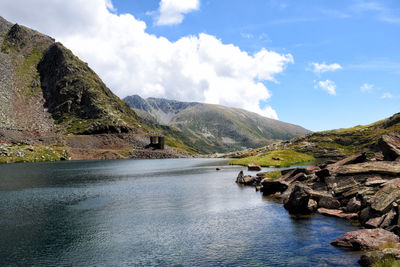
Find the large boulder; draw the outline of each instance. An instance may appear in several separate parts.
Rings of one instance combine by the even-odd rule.
[[[357,200],[354,196],[347,204],[346,209],[347,212],[353,213],[358,212],[361,208],[361,201]]]
[[[320,198],[318,202],[318,206],[321,208],[332,209],[337,209],[341,206],[339,201],[336,199],[332,197],[325,196],[321,198]]]
[[[243,171],[240,171],[237,177],[236,182],[236,183],[243,184],[244,182],[244,176]]]
[[[355,250],[369,250],[382,248],[385,245],[398,243],[400,240],[398,236],[393,233],[383,229],[379,228],[375,229],[365,229],[354,231],[349,232],[338,238],[335,241],[331,242],[332,245],[344,248]]]
[[[387,185],[380,189],[370,200],[370,204],[372,209],[378,212],[383,214],[389,211],[392,207],[393,202],[400,198],[400,189],[398,185],[394,184],[387,184]]]
[[[279,180],[274,181],[270,180],[267,178],[266,178],[261,181],[261,183],[262,187],[261,187],[260,191],[263,192],[263,195],[269,195],[274,194],[278,192],[282,193],[283,192],[288,188],[288,184],[286,182],[282,181],[277,181]]]
[[[380,138],[378,142],[378,146],[382,152],[385,160],[389,161],[393,161],[400,157],[400,133],[390,133],[386,135],[384,135]]]
[[[289,197],[285,202],[284,204],[284,208],[288,210],[290,214],[309,214],[310,212],[308,205],[310,197],[310,191],[311,191],[308,187],[296,184],[293,189]]]

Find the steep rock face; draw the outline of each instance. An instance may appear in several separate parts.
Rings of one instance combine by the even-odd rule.
[[[0,69],[1,76],[0,83],[1,96],[0,120],[1,124],[0,135],[9,137],[13,141],[52,137],[55,126],[53,120],[48,118],[50,115],[43,106],[44,102],[41,88],[39,75],[36,67],[45,50],[55,41],[51,38],[28,28],[17,24],[13,25],[2,19],[0,21],[1,36]]]
[[[128,132],[135,126],[136,120],[136,114],[123,102],[118,98],[109,90],[95,73],[88,67],[86,63],[82,62],[60,43],[55,43],[47,50],[38,65],[38,69],[45,100],[46,98],[46,106],[57,123],[65,126],[69,132],[78,133],[86,133]]]
[[[271,143],[274,140],[284,140],[310,132],[302,127],[266,118],[254,113],[240,109],[208,104],[193,102],[185,102],[156,98],[152,98],[144,99],[136,95],[127,97],[123,100],[136,110],[140,110],[160,123],[169,125],[180,129],[184,135],[189,137],[199,151],[206,153],[231,151],[241,149],[248,147],[256,147]]]

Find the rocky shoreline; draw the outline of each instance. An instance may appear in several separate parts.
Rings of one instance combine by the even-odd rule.
[[[237,183],[255,187],[257,191],[261,191],[266,196],[271,196],[281,200],[286,210],[293,216],[301,216],[315,213],[347,219],[360,224],[364,229],[347,233],[330,244],[343,248],[365,252],[359,261],[361,266],[372,266],[375,262],[387,259],[400,260],[400,134],[392,133],[381,137],[377,143],[377,152],[373,158],[365,153],[361,153],[336,161],[332,161],[316,166],[283,170],[280,177],[276,179],[267,178],[269,173],[259,172],[256,176],[244,175],[242,170],[236,179]]]

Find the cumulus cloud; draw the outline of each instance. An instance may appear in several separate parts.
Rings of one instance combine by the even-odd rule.
[[[342,66],[337,63],[329,64],[324,63],[326,62],[320,63],[313,62],[309,64],[312,67],[311,70],[312,71],[317,74],[320,74],[325,72],[334,71],[342,69]]]
[[[373,90],[374,86],[373,84],[364,83],[360,88],[361,92],[369,92]]]
[[[275,82],[275,76],[283,71],[288,64],[293,62],[293,57],[289,54],[281,54],[263,49],[251,55],[232,44],[225,44],[214,36],[206,34],[184,37],[174,42],[146,33],[146,23],[128,14],[117,15],[109,11],[110,0],[87,0],[83,2],[79,0],[60,1],[40,0],[33,2],[29,0],[1,0],[0,9],[5,18],[34,28],[54,37],[69,48],[95,70],[111,90],[120,97],[136,94],[146,97],[161,97],[185,101],[195,101],[218,104],[246,109],[274,119],[278,118],[276,112],[269,106],[260,108],[259,103],[270,98],[271,94],[264,83],[268,81]]]
[[[390,93],[387,92],[385,93],[381,96],[381,99],[389,99],[393,98],[393,95]]]
[[[334,82],[330,80],[325,80],[327,81],[320,81],[313,87],[318,88],[319,88],[324,90],[328,92],[328,93],[332,95],[336,95],[336,86],[335,82]]]
[[[182,22],[184,18],[184,14],[191,12],[198,9],[200,4],[199,5],[199,0],[161,0],[159,8],[159,15],[156,24],[159,25],[167,25],[178,24]]]

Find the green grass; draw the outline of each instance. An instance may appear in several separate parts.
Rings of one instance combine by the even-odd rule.
[[[68,159],[68,156],[64,150],[64,147],[50,146],[43,146],[21,145],[13,145],[15,146],[10,146],[5,149],[0,149],[0,163],[6,163],[29,162],[36,162],[53,161],[57,161],[63,158]],[[8,156],[4,155],[5,152]]]
[[[393,257],[389,257],[391,258],[386,258],[386,259],[375,262],[372,266],[375,267],[400,267],[400,261],[397,260]]]
[[[251,163],[254,163],[263,166],[286,167],[294,165],[301,164],[311,163],[315,161],[315,158],[306,154],[297,152],[292,150],[274,150],[276,151],[267,152],[259,155],[247,157],[239,159],[231,160],[228,164],[235,165],[243,165],[245,166]],[[275,160],[272,158],[280,158],[283,160]]]

